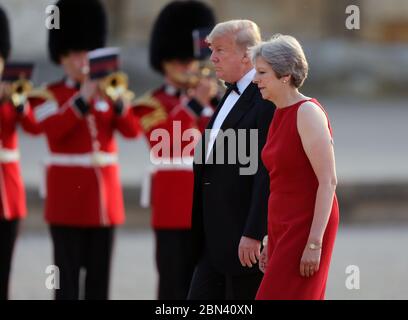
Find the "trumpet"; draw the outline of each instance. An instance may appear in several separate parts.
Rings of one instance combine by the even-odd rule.
[[[1,81],[6,84],[6,88],[4,94],[5,98],[11,102],[16,108],[18,108],[25,104],[27,100],[29,95],[33,88],[32,82],[30,81],[32,73],[34,68],[34,64],[30,62],[24,62],[17,61],[13,62],[8,62],[4,64],[4,68],[1,75]]]
[[[12,82],[11,85],[10,99],[12,103],[15,107],[18,107],[25,104],[30,93],[33,89],[33,85],[32,85],[31,81],[30,81],[26,79],[22,78]]]
[[[179,73],[173,73],[172,78],[179,83],[184,85],[188,88],[194,88],[197,86],[201,79],[210,77],[214,77],[212,69],[207,65],[203,64],[205,65],[201,65],[198,71],[193,73],[185,73],[187,74]]]
[[[33,85],[30,80],[24,79],[20,79],[16,81],[14,81],[11,85],[11,90],[10,99],[14,106],[17,107],[22,105],[26,103],[28,96],[33,89]]]
[[[124,72],[118,71],[110,74],[101,79],[99,83],[99,87],[101,91],[109,98],[114,102],[121,98],[128,102],[134,99],[135,95],[132,91],[128,89],[128,76]]]

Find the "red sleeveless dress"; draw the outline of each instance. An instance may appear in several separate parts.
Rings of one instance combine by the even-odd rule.
[[[257,300],[275,299],[292,300],[304,300],[324,299],[329,267],[339,221],[339,210],[336,194],[334,198],[331,213],[324,236],[323,241],[319,271],[311,277],[302,277],[299,270],[301,258],[308,239],[313,218],[318,182],[309,160],[303,148],[297,128],[297,113],[300,106],[307,101],[313,102],[324,110],[316,99],[308,99],[282,109],[276,109],[269,131],[267,141],[262,152],[262,160],[269,173],[270,179],[270,193],[268,205],[268,265],[256,297]],[[329,122],[330,133],[332,132]]]

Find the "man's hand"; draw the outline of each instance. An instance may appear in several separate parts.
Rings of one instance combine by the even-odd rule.
[[[247,267],[246,266],[251,268],[253,264],[256,264],[260,257],[261,241],[242,236],[240,242],[238,250],[238,255],[241,263],[243,267]]]
[[[1,101],[5,100],[9,98],[11,93],[11,85],[8,83],[4,82],[0,82],[0,101]]]
[[[215,79],[209,78],[202,78],[194,89],[190,89],[188,90],[188,94],[190,98],[195,98],[202,106],[206,106],[211,105],[211,101],[217,94],[217,83]]]
[[[95,97],[98,92],[98,85],[97,81],[88,79],[86,79],[82,84],[81,86],[80,93],[86,103],[89,103],[92,98]]]

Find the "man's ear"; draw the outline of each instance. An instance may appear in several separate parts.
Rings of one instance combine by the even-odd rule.
[[[250,59],[248,53],[245,53],[242,59],[242,62],[246,64],[250,62]]]

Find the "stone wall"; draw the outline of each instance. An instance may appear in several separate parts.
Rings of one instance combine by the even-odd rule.
[[[246,18],[256,21],[260,26],[266,39],[276,32],[292,34],[301,40],[310,61],[311,70],[309,79],[306,84],[306,88],[317,89],[329,95],[342,93],[362,96],[405,94],[405,84],[408,78],[408,2],[404,0],[359,0],[355,1],[343,0],[330,1],[324,0],[212,0],[207,2],[213,5],[219,20]],[[160,83],[160,78],[150,70],[147,57],[147,50],[152,23],[160,10],[167,0],[103,0],[109,13],[110,28],[109,45],[121,46],[123,50],[123,64],[130,77],[132,87],[138,94]],[[44,22],[46,17],[45,10],[46,6],[54,2],[49,0],[2,0],[2,4],[10,15],[13,40],[13,58],[33,59],[39,64],[35,76],[36,83],[53,80],[61,74],[57,68],[49,63],[46,47],[47,31]],[[359,5],[361,16],[361,30],[348,30],[345,26],[345,7],[350,4]]]

